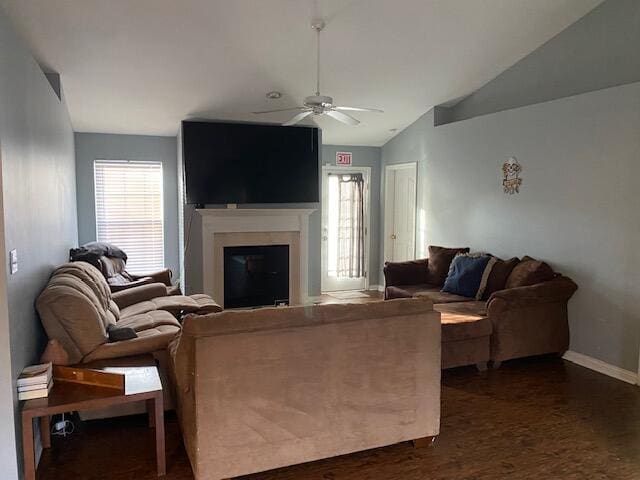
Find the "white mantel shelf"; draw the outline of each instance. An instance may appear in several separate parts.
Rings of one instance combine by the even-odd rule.
[[[221,269],[220,260],[214,262],[216,246],[221,244],[216,240],[217,234],[235,234],[250,233],[254,236],[259,233],[291,232],[284,235],[295,235],[295,243],[299,244],[298,253],[295,258],[290,257],[290,267],[297,265],[297,275],[290,275],[290,297],[293,292],[292,304],[299,304],[308,301],[308,239],[309,217],[317,209],[283,208],[266,208],[262,209],[250,208],[206,208],[196,210],[202,219],[203,271],[203,286],[204,292],[212,296],[216,301],[221,302],[222,291],[220,287],[221,277]],[[291,279],[299,283],[299,288],[291,289]],[[240,242],[246,245],[244,241]]]
[[[235,208],[206,208],[204,209],[196,209],[197,213],[204,217],[227,217],[268,216],[298,216],[302,215],[309,216],[318,209],[281,208],[267,208],[261,209]]]

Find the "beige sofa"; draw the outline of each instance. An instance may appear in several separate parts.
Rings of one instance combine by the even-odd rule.
[[[170,345],[179,415],[185,445],[197,479],[223,479],[420,438],[435,436],[439,433],[440,411],[440,314],[434,311],[430,300],[410,299],[355,305],[322,305],[310,307],[270,308],[246,311],[230,311],[202,316],[191,315],[185,319],[182,332]]]
[[[220,307],[207,295],[181,296],[168,296],[165,284],[148,284],[112,294],[106,280],[97,268],[85,262],[73,262],[58,267],[53,273],[47,285],[36,300],[36,307],[50,341],[44,358],[58,364],[74,364],[164,351],[169,343],[182,327],[174,315],[183,312],[200,312],[221,311]],[[109,327],[128,327],[136,332],[137,338],[113,342],[109,341]]]

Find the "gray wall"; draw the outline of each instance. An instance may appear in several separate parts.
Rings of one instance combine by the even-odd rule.
[[[380,165],[381,151],[380,147],[342,146],[322,145],[321,160],[323,165],[327,163],[335,165],[335,152],[339,150],[353,152],[353,166],[371,166],[371,202],[372,206],[370,231],[371,239],[370,264],[370,285],[376,285],[379,279],[378,250],[379,239],[380,197]],[[202,290],[203,279],[202,274],[202,231],[201,216],[192,213],[192,206],[185,206],[184,220],[185,230],[185,242],[187,246],[184,258],[184,262],[187,292],[193,293]],[[279,208],[314,208],[318,210],[309,217],[309,283],[308,287],[310,296],[318,296],[321,292],[321,204],[280,204]],[[248,205],[239,207],[264,208],[270,208],[274,205]],[[220,206],[207,205],[208,208],[220,208]]]
[[[96,159],[118,160],[161,161],[163,165],[164,197],[164,232],[165,266],[171,269],[177,277],[179,270],[178,239],[178,197],[176,137],[167,137],[109,134],[87,133],[75,133],[77,184],[79,244],[96,240],[94,175],[93,164]]]
[[[443,122],[456,121],[490,113],[624,84],[640,81],[640,55],[637,50],[640,43],[640,0],[607,0],[596,8],[487,84],[449,110]]]
[[[371,167],[370,204],[370,220],[369,239],[370,243],[369,282],[371,287],[381,284],[379,274],[380,268],[379,259],[381,254],[379,249],[381,232],[380,221],[380,212],[381,204],[380,200],[381,154],[381,147],[322,145],[322,165],[335,165],[335,155],[337,151],[353,152],[353,166]],[[313,250],[316,254],[313,259],[312,271],[319,273],[313,277],[318,282],[314,291],[320,291],[321,263],[320,253],[321,245],[321,209],[310,218],[310,228],[311,236],[314,241]]]
[[[6,266],[9,249],[18,249],[19,271],[11,276],[4,270],[6,289],[0,296],[8,299],[8,305],[3,304],[0,313],[9,317],[0,320],[0,412],[3,420],[0,424],[0,477],[4,479],[17,478],[14,426],[15,421],[15,439],[20,445],[21,437],[18,404],[15,391],[15,379],[25,365],[37,362],[44,346],[45,337],[34,308],[34,301],[46,283],[53,268],[67,260],[69,248],[77,245],[74,145],[73,134],[64,100],[59,99],[25,45],[14,33],[4,12],[0,9],[0,154],[2,164],[2,196],[4,223],[4,262]],[[6,361],[6,337],[10,338],[10,363]]]
[[[435,127],[431,111],[385,145],[382,150],[383,163],[419,161],[418,182],[418,254],[424,257],[427,244],[468,245],[475,250],[488,251],[503,257],[529,255],[548,261],[556,270],[573,278],[580,288],[569,304],[571,332],[571,349],[631,371],[637,371],[640,340],[640,257],[637,247],[640,243],[640,200],[636,194],[640,168],[640,82],[480,117],[469,120]],[[502,192],[500,166],[513,154],[523,167],[521,194],[510,196]]]

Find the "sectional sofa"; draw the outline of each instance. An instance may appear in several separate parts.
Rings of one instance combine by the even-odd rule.
[[[563,354],[569,347],[569,332],[567,303],[578,287],[571,279],[555,272],[546,264],[529,257],[500,260],[495,264],[483,297],[479,300],[441,291],[450,262],[456,253],[468,252],[469,248],[451,249],[431,246],[430,258],[404,262],[386,263],[384,268],[385,282],[385,299],[410,298],[426,298],[433,301],[435,310],[441,312],[442,330],[442,369],[476,364],[480,370],[485,369],[488,361],[493,361],[495,368],[504,360],[550,353]]]

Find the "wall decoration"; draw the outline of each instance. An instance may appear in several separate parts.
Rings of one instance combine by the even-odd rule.
[[[522,168],[515,157],[511,157],[502,165],[503,177],[502,185],[503,184],[504,193],[510,194],[519,193],[519,188],[522,183],[522,178],[519,178]]]

